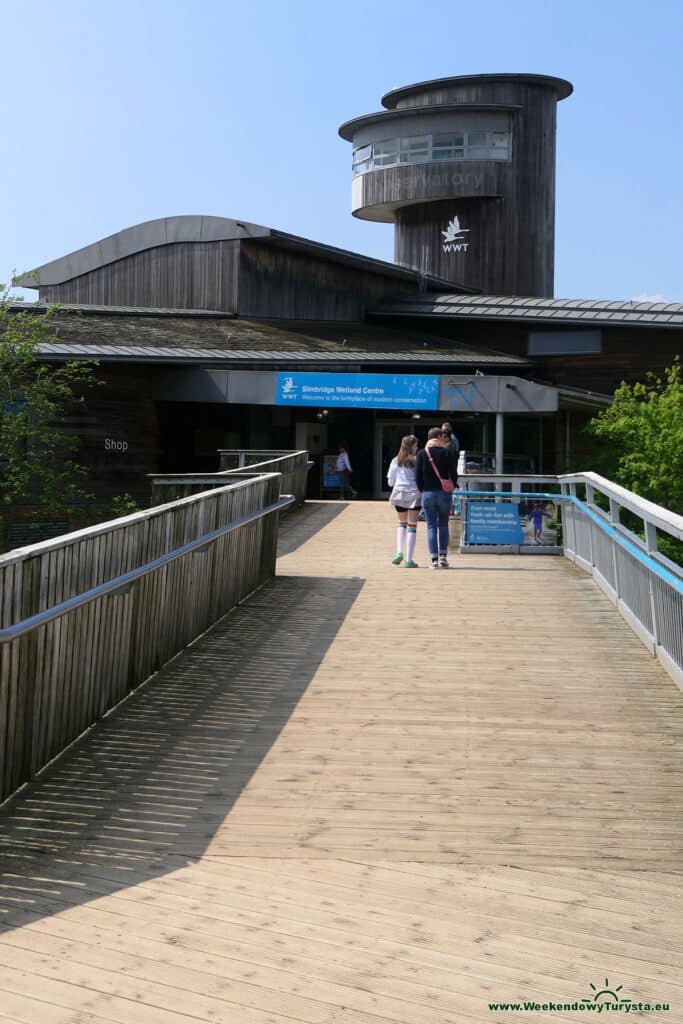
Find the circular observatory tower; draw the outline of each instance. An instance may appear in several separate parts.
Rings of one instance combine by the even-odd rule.
[[[353,143],[352,213],[361,219],[395,223],[395,263],[491,294],[552,297],[554,282],[554,243],[556,104],[574,91],[568,80],[538,75],[500,74],[450,77],[394,89],[381,99],[385,110],[348,121],[339,128],[341,137]]]

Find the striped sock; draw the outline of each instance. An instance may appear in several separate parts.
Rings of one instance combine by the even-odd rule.
[[[416,543],[416,534],[417,526],[414,524],[408,524],[407,529],[407,538],[406,561],[412,561]]]
[[[397,523],[397,547],[396,549],[397,553],[403,554],[405,547],[406,525],[405,523]]]

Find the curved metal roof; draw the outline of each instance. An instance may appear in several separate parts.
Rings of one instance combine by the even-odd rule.
[[[489,83],[493,84],[508,82],[521,85],[525,84],[539,86],[555,90],[558,101],[568,97],[573,91],[573,85],[567,80],[550,76],[531,74],[504,73],[500,74],[483,74],[446,77],[422,82],[390,90],[381,99],[382,104],[388,109],[394,109],[396,104],[412,94],[443,87],[450,85],[461,85],[472,84],[481,85]]]
[[[421,117],[425,115],[461,112],[470,113],[485,112],[516,111],[524,109],[518,105],[487,103],[478,104],[464,103],[430,105],[402,108],[398,110],[384,110],[365,115],[361,115],[345,122],[338,128],[338,134],[347,141],[352,141],[355,134],[359,128],[377,122],[381,122],[410,117]]]
[[[210,241],[258,237],[269,237],[272,233],[269,228],[228,218],[197,215],[189,215],[156,219],[132,226],[16,277],[14,282],[17,286],[33,288],[59,284],[144,250],[171,243]]]

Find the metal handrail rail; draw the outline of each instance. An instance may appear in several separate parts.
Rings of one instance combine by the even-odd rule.
[[[295,495],[282,495],[277,502],[239,518],[144,565],[127,572],[56,605],[7,627],[0,629],[0,644],[7,643],[73,610],[101,597],[117,592],[126,592],[135,581],[189,553],[205,549],[218,538],[269,513],[288,507],[295,502]]]
[[[456,489],[452,494],[463,499],[477,499],[481,497],[500,497],[507,498],[514,497],[539,499],[544,498],[552,500],[559,499],[565,500],[570,498],[570,495],[565,495],[560,492],[534,492],[512,491],[476,491]]]
[[[609,480],[594,472],[586,472],[574,474],[564,474],[557,477],[558,481],[562,485],[582,485],[594,488],[640,518],[649,520],[653,525],[679,539],[683,539],[683,516],[662,507]]]
[[[568,502],[577,506],[589,518],[624,549],[649,570],[653,572],[683,595],[683,579],[677,576],[655,560],[643,549],[624,536],[613,526],[586,504],[572,495],[564,496]]]
[[[495,491],[468,491],[458,490],[453,493],[462,500],[477,500],[481,498],[523,498],[535,500],[545,499],[573,504],[642,564],[683,595],[683,580],[656,561],[642,548],[626,537],[610,523],[602,513],[593,509],[574,495],[558,493]]]
[[[123,530],[133,522],[154,519],[172,507],[180,507],[184,504],[190,505],[197,500],[198,495],[191,495],[182,498],[178,498],[113,519],[82,528],[57,537],[51,538],[34,544],[13,549],[0,555],[0,566],[4,566],[20,561],[28,555],[41,555],[66,545],[71,545],[116,531]],[[236,482],[227,481],[223,487],[237,489],[248,488],[251,480],[236,478]],[[278,473],[258,473],[253,475],[266,479],[282,475]],[[244,474],[245,478],[250,474]]]

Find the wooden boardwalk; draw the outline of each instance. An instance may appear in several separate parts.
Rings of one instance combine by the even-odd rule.
[[[454,555],[450,571],[407,570],[390,565],[395,530],[386,505],[313,503],[284,522],[277,578],[184,653],[0,812],[0,1024],[189,1024],[198,1020],[236,1024],[454,1024],[458,1022],[582,1020],[588,1011],[498,1012],[489,1003],[579,1003],[606,986],[633,1003],[669,1003],[670,1010],[634,1014],[649,1021],[683,1022],[683,696],[587,576],[561,558]],[[418,537],[418,561],[425,562],[423,535]]]

